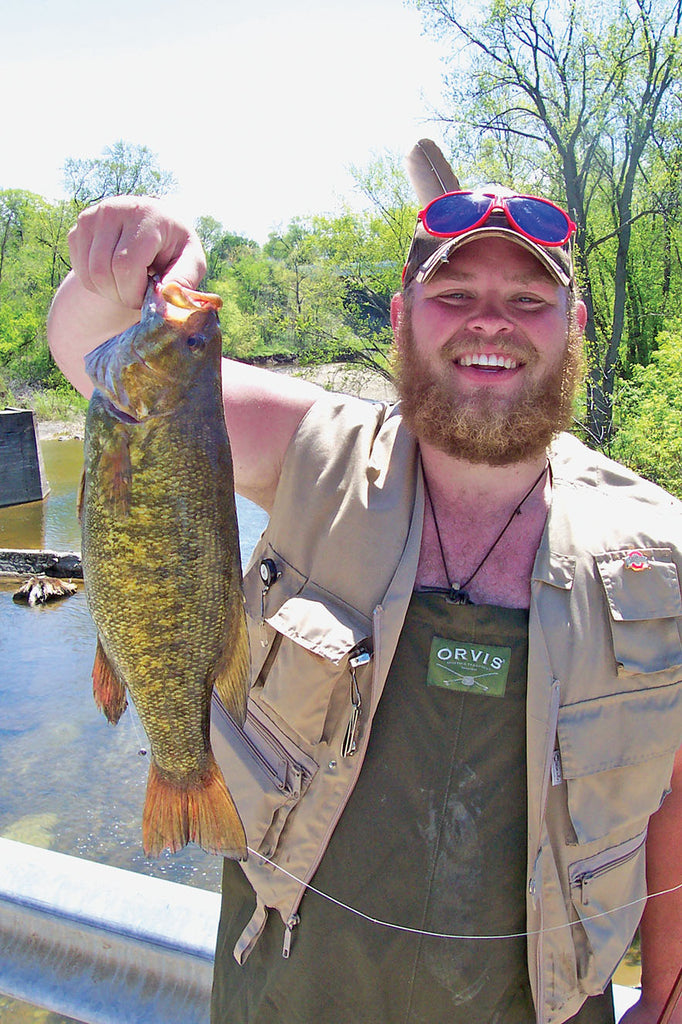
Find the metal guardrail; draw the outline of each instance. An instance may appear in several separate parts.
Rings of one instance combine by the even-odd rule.
[[[12,997],[91,1024],[157,1024],[169,1020],[177,1024],[207,1024],[220,899],[218,894],[107,866],[0,838],[0,991]],[[638,996],[638,990],[613,986],[617,1021]]]
[[[93,1024],[157,1024],[164,1020],[182,1024],[208,1024],[210,994],[220,898],[217,894],[0,838],[0,991],[12,997]]]

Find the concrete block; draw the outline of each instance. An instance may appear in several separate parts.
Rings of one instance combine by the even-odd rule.
[[[35,417],[33,411],[8,408],[0,411],[0,507],[20,504],[42,500],[49,492],[49,486],[45,479],[37,436]]]

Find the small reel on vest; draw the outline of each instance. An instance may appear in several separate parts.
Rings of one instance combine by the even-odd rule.
[[[268,641],[265,629],[265,606],[264,608],[265,597],[274,583],[281,578],[282,572],[278,567],[275,561],[270,558],[263,558],[259,565],[259,574],[262,582],[261,599],[261,644],[264,648],[268,646]]]

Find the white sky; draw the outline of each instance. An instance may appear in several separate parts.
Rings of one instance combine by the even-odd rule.
[[[61,168],[67,158],[97,157],[117,139],[147,146],[158,155],[161,168],[173,173],[180,187],[170,201],[183,218],[192,222],[203,213],[216,217],[228,229],[265,242],[268,232],[297,215],[335,211],[342,197],[353,198],[352,164],[363,167],[386,149],[403,154],[423,135],[443,143],[440,127],[429,121],[429,111],[440,99],[443,68],[440,45],[423,34],[419,13],[399,0],[200,0],[147,3],[142,0],[5,0],[2,21],[0,188],[22,188],[55,200],[62,196]]]

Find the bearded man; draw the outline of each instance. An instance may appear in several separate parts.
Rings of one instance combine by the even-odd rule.
[[[213,745],[245,823],[250,854],[244,865],[226,861],[212,1009],[212,1024],[472,1024],[552,1024],[614,1021],[609,982],[642,917],[643,990],[628,1024],[654,1024],[664,1010],[682,959],[681,890],[657,896],[682,882],[682,627],[680,506],[668,495],[567,436],[586,314],[574,286],[570,217],[548,200],[489,187],[467,193],[454,180],[435,191],[421,212],[392,314],[401,402],[395,407],[324,394],[312,385],[224,361],[225,414],[233,449],[237,489],[271,514],[244,578],[254,661],[248,721],[242,734],[215,700]],[[119,199],[84,212],[71,238],[74,271],[55,298],[50,323],[51,349],[70,379],[87,392],[81,354],[135,320],[150,271],[194,288],[204,272],[198,239],[150,200]]]

